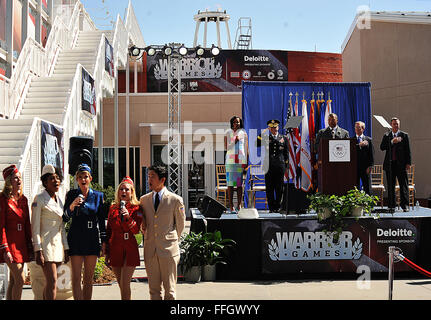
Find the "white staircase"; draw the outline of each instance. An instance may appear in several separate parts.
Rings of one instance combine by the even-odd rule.
[[[111,31],[86,31],[79,33],[77,44],[75,48],[70,50],[63,50],[59,55],[55,65],[53,75],[49,77],[44,77],[36,78],[32,81],[20,115],[18,119],[25,120],[33,120],[36,116],[58,125],[63,125],[63,119],[68,98],[72,87],[71,83],[75,75],[77,67],[79,63],[91,74],[93,74],[96,61],[97,52],[102,35],[104,34],[110,39]]]

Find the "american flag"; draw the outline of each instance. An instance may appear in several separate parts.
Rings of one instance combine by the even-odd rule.
[[[289,145],[289,181],[293,180],[297,189],[301,188],[299,180],[300,176],[297,173],[299,162],[297,159],[300,154],[300,144],[299,129],[289,129],[287,134]],[[291,117],[295,116],[295,114],[291,101],[289,101],[289,105],[287,115],[286,124]]]

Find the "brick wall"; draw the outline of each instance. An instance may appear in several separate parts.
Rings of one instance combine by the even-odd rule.
[[[342,54],[307,52],[289,51],[288,58],[288,80],[295,82],[343,82],[342,65]]]

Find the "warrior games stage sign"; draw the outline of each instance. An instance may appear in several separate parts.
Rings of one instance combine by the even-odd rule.
[[[288,51],[244,50],[222,50],[219,56],[215,57],[210,56],[198,57],[194,54],[186,56],[182,60],[181,64],[182,92],[242,92],[242,80],[257,81],[288,81]],[[159,53],[154,56],[147,56],[147,74],[148,92],[166,92],[168,85],[167,81],[168,77],[168,60]]]
[[[388,272],[388,247],[393,246],[400,248],[406,257],[416,262],[418,258],[417,249],[420,244],[420,239],[423,220],[419,219],[373,219],[345,219],[345,225],[339,239],[338,243],[333,243],[332,238],[324,232],[325,225],[316,220],[309,219],[264,221],[262,225],[262,273],[267,274],[280,274],[296,272],[312,273],[321,272],[351,272],[355,273],[360,266],[368,266],[371,272]],[[408,266],[397,264],[397,271],[411,271]]]

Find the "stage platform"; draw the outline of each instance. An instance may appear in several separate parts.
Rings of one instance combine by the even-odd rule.
[[[228,265],[217,265],[217,280],[244,280],[275,279],[300,273],[304,274],[332,274],[337,273],[356,274],[365,270],[374,273],[388,273],[388,247],[393,246],[398,247],[406,257],[427,270],[431,270],[431,232],[427,232],[431,226],[431,209],[421,207],[408,212],[398,210],[392,214],[385,208],[376,208],[380,214],[365,215],[359,218],[347,217],[343,219],[344,226],[339,243],[335,244],[328,239],[324,231],[326,227],[325,223],[319,222],[314,212],[298,215],[285,215],[259,210],[259,219],[247,220],[238,218],[237,214],[223,214],[220,219],[206,218],[200,214],[199,209],[190,209],[191,221],[190,231],[196,232],[220,230],[224,238],[230,238],[237,242],[236,250],[232,252]],[[401,273],[414,272],[403,263],[396,265],[395,272]]]

